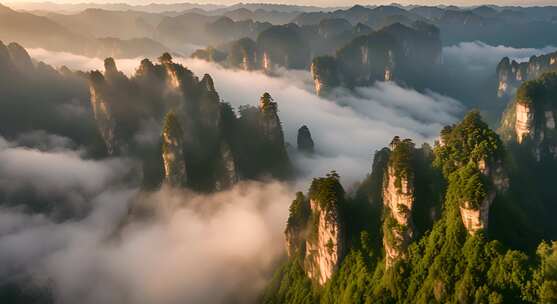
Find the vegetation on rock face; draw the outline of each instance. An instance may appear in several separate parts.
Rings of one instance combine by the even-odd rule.
[[[342,186],[339,180],[339,175],[335,171],[331,171],[333,172],[328,173],[326,177],[318,178],[313,179],[312,183],[310,187],[308,195],[311,200],[315,200],[320,206],[322,210],[331,210],[334,208],[338,208],[338,205],[342,203],[345,194]]]
[[[503,143],[495,132],[489,128],[487,124],[482,121],[479,112],[474,111],[467,114],[459,125],[447,126],[441,131],[440,140],[440,144],[435,147],[435,157],[434,165],[442,170],[443,174],[447,177],[457,169],[470,163],[478,164],[482,160],[487,162],[503,158],[504,152]]]
[[[449,177],[449,190],[455,197],[460,198],[461,205],[469,209],[479,209],[482,202],[487,197],[488,187],[486,177],[482,175],[478,168],[473,164],[469,164],[452,173]]]
[[[309,218],[311,212],[308,199],[304,195],[301,191],[296,194],[296,199],[294,200],[289,208],[289,215],[287,223],[287,230],[291,228],[298,230],[303,230]]]
[[[163,124],[162,141],[162,156],[164,161],[165,175],[168,182],[174,186],[185,186],[187,183],[187,171],[183,149],[183,131],[174,112],[170,111],[165,117]]]
[[[402,180],[412,181],[413,179],[414,171],[413,167],[414,163],[413,157],[415,152],[414,148],[415,146],[411,139],[407,139],[401,140],[397,135],[392,141],[390,145],[392,147],[392,151],[389,158],[389,167],[393,169],[396,178],[395,185],[400,191],[402,187]]]

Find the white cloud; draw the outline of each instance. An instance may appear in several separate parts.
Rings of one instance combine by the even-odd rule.
[[[241,303],[252,302],[264,286],[277,260],[283,253],[283,227],[293,192],[287,185],[272,182],[268,183],[242,183],[228,191],[212,195],[200,195],[185,191],[178,191],[165,188],[142,199],[158,207],[159,213],[152,221],[134,222],[115,234],[127,210],[127,202],[141,194],[135,191],[105,191],[91,201],[95,206],[93,213],[81,221],[55,223],[41,216],[34,216],[8,209],[0,209],[0,276],[4,277],[21,273],[31,273],[36,284],[50,286],[58,303],[224,303],[234,299]]]
[[[497,46],[492,46],[479,41],[473,42],[463,42],[456,45],[445,47],[443,49],[444,62],[454,65],[458,64],[465,68],[474,71],[481,71],[489,73],[495,73],[495,68],[504,56],[519,61],[526,61],[532,56],[550,53],[556,51],[557,47],[549,46],[540,49],[528,48],[515,48],[501,45]]]
[[[227,191],[206,195],[164,187],[154,193],[144,193],[123,177],[133,169],[133,162],[121,159],[85,160],[78,151],[65,150],[63,146],[43,151],[21,147],[0,137],[0,193],[6,194],[24,185],[37,192],[42,199],[33,203],[49,203],[57,200],[53,193],[67,196],[68,200],[88,206],[85,216],[62,221],[47,214],[29,213],[22,206],[6,207],[6,201],[1,201],[0,214],[0,280],[21,279],[28,275],[34,284],[49,288],[57,303],[225,303],[233,299],[241,303],[252,302],[265,285],[276,262],[284,253],[283,230],[294,191],[290,186],[276,182],[244,182]],[[131,206],[150,206],[155,210],[154,217],[147,220],[128,221]]]

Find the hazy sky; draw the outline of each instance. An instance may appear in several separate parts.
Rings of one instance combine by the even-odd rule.
[[[240,2],[249,3],[275,3],[305,5],[328,6],[350,6],[355,4],[370,5],[390,4],[394,2],[402,4],[411,4],[434,5],[440,4],[451,5],[469,6],[483,4],[514,5],[524,6],[541,5],[557,5],[557,0],[534,0],[530,1],[518,0],[444,0],[410,0],[388,1],[361,1],[339,0],[303,0],[299,1],[289,0],[275,0],[271,1],[261,0],[176,0],[161,0],[157,1],[149,0],[64,0],[47,0],[51,2],[62,3],[80,3],[84,2],[105,3],[121,3],[123,2],[131,4],[165,3],[187,2],[196,3],[233,4]],[[18,3],[27,2],[46,2],[46,0],[9,0],[4,2]]]

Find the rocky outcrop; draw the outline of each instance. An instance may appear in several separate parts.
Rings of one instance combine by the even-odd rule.
[[[239,178],[239,174],[236,160],[232,151],[229,144],[223,141],[220,146],[220,163],[221,169],[218,174],[215,188],[217,191],[229,188],[238,182]]]
[[[339,177],[334,171],[325,177],[313,179],[307,199],[300,191],[290,207],[290,212],[285,233],[287,253],[291,259],[301,258],[306,275],[319,285],[324,285],[332,276],[339,266],[347,250],[346,246],[345,225],[341,208],[344,201],[344,191],[339,182]]]
[[[532,152],[535,158],[539,161],[546,157],[557,158],[557,135],[555,129],[555,116],[557,112],[557,107],[553,100],[554,93],[557,88],[557,73],[547,73],[536,79],[524,82],[517,91],[515,100],[510,102],[502,118],[501,132],[505,140],[512,141],[529,148]]]
[[[172,61],[172,58],[170,54],[166,53],[164,53],[159,59],[160,62],[165,68],[167,78],[168,86],[172,89],[177,90],[180,88],[181,82],[180,75],[178,72],[177,68]]]
[[[284,142],[284,137],[282,129],[280,120],[278,114],[278,108],[277,104],[273,99],[269,93],[264,93],[261,97],[259,103],[259,110],[261,114],[260,123],[260,129],[264,137],[272,143],[280,144]]]
[[[205,127],[214,131],[218,129],[220,124],[221,119],[220,106],[219,107],[220,100],[219,96],[214,86],[214,82],[211,76],[207,74],[205,74],[200,82],[198,86],[200,91],[199,104],[199,109],[202,123]]]
[[[414,231],[414,226],[411,216],[415,201],[414,176],[412,159],[415,152],[413,143],[407,139],[402,141],[396,136],[391,143],[391,151],[388,164],[383,181],[383,201],[385,208],[385,214],[383,243],[386,254],[386,266],[390,267],[398,260],[405,257],[405,253],[406,249],[413,237]]]
[[[509,187],[509,178],[503,164],[502,160],[493,159],[489,160],[481,159],[477,163],[477,168],[482,176],[478,180],[485,180],[481,186],[485,192],[485,196],[478,200],[472,201],[473,199],[469,197],[460,202],[460,213],[463,224],[470,235],[474,235],[481,230],[487,230],[489,225],[489,219],[490,209],[498,193],[503,193],[507,191]]]
[[[231,43],[227,57],[228,64],[230,67],[239,68],[243,70],[254,70],[259,68],[259,64],[257,48],[256,42],[249,38],[244,38]]]
[[[499,137],[481,118],[479,112],[474,111],[467,114],[461,123],[445,127],[441,133],[443,145],[437,144],[435,149],[436,153],[436,165],[440,167],[447,182],[446,206],[451,205],[451,208],[457,208],[464,227],[472,236],[481,230],[486,230],[489,226],[489,215],[491,206],[497,196],[507,191],[509,187],[509,179],[505,166],[505,146]]]
[[[336,52],[336,57],[317,57],[312,64],[312,76],[315,82],[315,88],[318,95],[325,95],[332,87],[343,86],[350,88],[357,86],[368,86],[377,81],[397,81],[412,85],[420,85],[426,80],[423,75],[434,76],[437,68],[441,62],[441,45],[439,31],[436,27],[419,22],[414,22],[410,27],[397,23],[385,27],[378,31],[357,37]]]
[[[137,109],[133,106],[131,98],[131,87],[128,78],[121,72],[117,68],[115,61],[111,57],[104,60],[104,74],[99,71],[92,71],[89,76],[90,100],[96,122],[99,130],[109,154],[125,153],[129,148],[130,130],[136,126],[138,117],[135,116]]]
[[[169,112],[165,118],[162,136],[162,157],[163,161],[165,182],[170,185],[175,187],[187,185],[187,176],[184,152],[183,131],[174,112]]]
[[[263,70],[270,70],[275,66],[283,67],[291,69],[308,69],[310,58],[309,46],[302,36],[301,30],[296,24],[286,24],[288,25],[273,26],[260,33],[257,38],[257,47],[262,58],[261,62]]]
[[[523,142],[526,138],[531,136],[535,132],[534,119],[534,112],[530,104],[526,103],[517,102],[515,110],[516,111],[515,115],[516,115],[515,129],[517,140],[519,144]]]
[[[308,127],[304,125],[298,130],[297,141],[297,146],[298,150],[304,153],[313,154],[314,152],[314,142],[311,135],[310,131]]]
[[[317,222],[318,223],[312,239],[311,237],[306,244],[307,253],[305,263],[308,277],[323,285],[330,279],[338,267],[344,254],[345,248],[342,222],[339,220],[340,216],[338,208],[333,208],[325,209],[321,207],[321,203],[316,200],[310,200],[311,211]]]
[[[309,200],[306,198],[302,192],[298,192],[295,199],[289,208],[289,215],[285,232],[286,246],[288,257],[294,259],[298,256],[305,257],[305,251],[306,247],[305,244],[309,227],[309,223],[311,211]]]
[[[106,96],[108,93],[108,87],[104,75],[98,71],[95,71],[90,73],[90,100],[97,126],[103,139],[109,154],[115,154],[118,148],[118,141],[116,135],[116,122],[113,111],[112,105]]]
[[[311,65],[311,74],[314,81],[314,85],[315,91],[318,96],[322,96],[326,95],[332,91],[336,87],[340,85],[339,77],[340,77],[337,65],[337,62],[335,58],[330,56],[323,56],[314,58]]]
[[[310,58],[310,48],[307,41],[302,37],[303,32],[301,28],[294,24],[286,24],[267,27],[258,34],[256,41],[248,37],[233,41],[218,50],[211,47],[195,51],[191,56],[195,58],[218,62],[227,67],[245,70],[261,70],[271,73],[278,67],[293,69],[308,69]]]
[[[519,86],[525,81],[536,79],[546,72],[557,70],[557,52],[547,54],[538,56],[533,56],[526,62],[518,62],[514,60],[511,61],[508,57],[503,58],[498,65],[497,69],[498,81],[497,95],[501,98],[506,97],[511,97],[516,91]]]
[[[311,216],[310,231],[306,243],[306,250],[304,262],[304,267],[309,278],[321,285],[325,284],[332,276],[337,269],[345,254],[346,249],[345,230],[341,209],[341,205],[343,202],[344,191],[338,180],[338,176],[334,172],[323,178],[315,179],[311,186],[309,195],[311,212]]]
[[[496,193],[495,191],[490,191],[486,197],[480,202],[479,207],[474,206],[468,202],[463,202],[460,207],[460,214],[464,225],[467,231],[472,235],[476,233],[480,230],[487,229],[488,227],[489,211],[494,199],[495,199]]]

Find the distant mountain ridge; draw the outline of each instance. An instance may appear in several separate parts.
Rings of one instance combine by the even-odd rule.
[[[0,39],[7,41],[18,41],[26,47],[38,47],[54,51],[62,51],[94,57],[104,57],[108,56],[119,57],[155,56],[168,50],[169,49],[158,42],[146,37],[124,40],[117,38],[103,37],[103,39],[99,39],[78,33],[46,17],[20,12],[13,10],[8,7],[0,5]]]

